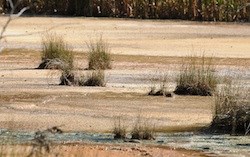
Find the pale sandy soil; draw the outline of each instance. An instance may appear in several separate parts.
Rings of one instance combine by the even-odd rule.
[[[95,40],[102,36],[104,40],[108,41],[112,50],[112,53],[121,54],[164,56],[185,56],[188,54],[200,54],[204,53],[208,55],[212,55],[222,57],[233,57],[250,58],[250,28],[250,24],[220,23],[179,22],[164,20],[132,20],[101,18],[57,18],[35,17],[22,17],[12,22],[5,35],[15,36],[13,37],[8,37],[5,46],[9,47],[28,48],[39,48],[42,34],[48,31],[54,32],[65,37],[74,50],[87,50],[86,42]],[[0,22],[1,24],[7,19],[3,17],[0,17]]]

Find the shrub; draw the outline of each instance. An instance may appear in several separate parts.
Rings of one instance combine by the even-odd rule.
[[[126,137],[126,130],[125,126],[121,124],[121,117],[116,117],[118,118],[115,118],[114,128],[113,129],[114,139],[125,139]]]
[[[49,34],[44,37],[42,41],[42,49],[41,58],[42,62],[39,66],[38,69],[73,69],[73,58],[74,60],[73,52],[69,49],[67,45],[61,36],[58,36],[54,34],[53,35]]]
[[[145,140],[151,140],[155,139],[154,136],[155,130],[154,132],[154,127],[150,126],[149,123],[145,122],[143,122],[141,121],[141,117],[139,116],[138,115],[137,120],[131,132],[132,139]]]
[[[83,80],[81,84],[80,82],[80,85],[87,86],[105,86],[105,75],[104,71],[93,71],[87,75],[84,82]]]
[[[210,57],[206,63],[204,55],[202,57],[198,57],[194,56],[188,57],[186,62],[183,62],[182,68],[178,77],[176,81],[177,81],[177,86],[174,92],[175,94],[184,95],[193,95],[210,96],[212,95],[217,85],[217,78],[214,72],[215,70],[211,63],[212,59]]]
[[[88,69],[91,70],[100,70],[111,69],[111,54],[110,56],[108,45],[101,39],[94,44],[92,42],[89,46],[88,67],[89,65]]]
[[[76,78],[74,73],[69,71],[62,71],[62,74],[60,78],[60,84],[58,85],[67,85],[69,86],[74,85],[78,85],[78,79]]]
[[[226,84],[219,92],[216,93],[215,98],[215,103],[213,120],[210,128],[212,132],[220,133],[241,134],[248,134],[250,130],[250,98],[249,94],[250,92],[249,88],[238,87],[238,86],[230,84]]]
[[[82,75],[80,76],[75,74],[74,72],[70,71],[63,71],[60,80],[60,85],[67,85],[72,86],[70,85],[79,86],[101,86],[101,87],[105,86],[105,73],[102,71],[94,71],[90,72],[86,75]]]

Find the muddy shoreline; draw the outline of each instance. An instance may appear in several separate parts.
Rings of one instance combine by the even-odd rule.
[[[217,155],[230,157],[242,155],[242,156],[246,156],[250,154],[249,147],[250,142],[250,138],[243,136],[218,135],[198,133],[187,132],[171,133],[158,133],[155,140],[144,141],[132,140],[115,140],[113,134],[105,133],[70,132],[61,134],[55,133],[44,132],[45,140],[49,142],[52,146],[80,145],[84,146],[88,145],[101,146],[124,147],[128,148],[135,147],[145,147],[149,148],[173,150],[180,152],[184,152],[184,154],[192,153],[196,153],[196,155],[213,156],[217,156]],[[0,144],[9,145],[33,145],[35,141],[34,140],[35,132],[24,132],[10,131],[2,129],[1,132],[0,138],[2,142]]]

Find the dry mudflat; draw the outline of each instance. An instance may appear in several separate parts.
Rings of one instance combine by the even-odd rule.
[[[169,76],[168,87],[172,91],[175,85],[174,80],[182,62],[182,57],[192,54],[202,54],[215,56],[215,63],[220,72],[229,69],[234,72],[245,71],[243,80],[249,83],[250,51],[250,24],[220,23],[203,23],[175,21],[130,20],[118,19],[78,18],[21,17],[12,22],[6,32],[6,39],[2,44],[6,49],[0,55],[0,124],[1,128],[30,131],[42,130],[54,126],[59,126],[63,130],[67,132],[81,131],[106,133],[112,130],[116,117],[121,116],[129,130],[134,124],[138,115],[151,124],[155,125],[155,129],[160,132],[193,131],[210,124],[213,114],[213,97],[185,96],[176,96],[172,98],[147,96],[147,93],[154,84],[160,85],[159,79],[165,75]],[[65,37],[65,39],[76,52],[76,65],[80,70],[87,67],[86,42],[94,41],[101,37],[109,43],[113,57],[113,69],[106,72],[107,87],[87,87],[59,86],[60,72],[51,70],[35,70],[40,62],[41,35],[49,31],[54,32]],[[64,152],[81,150],[86,153],[101,153],[93,156],[117,156],[117,152],[126,156],[143,156],[143,152],[138,155],[137,150],[130,151],[131,147],[109,149],[109,146],[100,146],[70,147],[62,146],[55,149],[66,149]],[[152,156],[158,156],[153,153],[159,149],[164,152],[162,156],[194,156],[193,152],[158,148],[145,148],[150,151]],[[0,23],[4,23],[5,17],[0,17]],[[199,152],[197,156],[203,156]]]
[[[109,42],[112,49],[112,53],[119,54],[141,55],[152,56],[185,56],[189,54],[201,54],[212,55],[220,57],[250,58],[249,48],[250,34],[249,23],[220,23],[198,22],[175,21],[161,20],[140,20],[100,18],[73,18],[29,17],[25,17],[23,18],[19,18],[11,23],[5,35],[9,36],[6,43],[4,43],[6,47],[36,48],[40,47],[41,36],[50,31],[56,33],[65,37],[74,50],[87,50],[86,42],[89,42],[98,39],[102,36],[103,39]],[[6,18],[0,16],[0,23],[3,24]]]
[[[212,111],[213,99],[210,97],[195,97],[175,96],[174,98],[154,97],[147,96],[147,93],[153,85],[152,80],[157,75],[162,76],[163,72],[157,69],[155,63],[135,63],[129,59],[122,61],[113,61],[114,70],[106,71],[107,87],[85,87],[59,86],[60,72],[51,70],[35,70],[40,61],[39,52],[35,51],[16,49],[18,50],[7,50],[2,53],[0,57],[2,61],[0,64],[1,68],[0,99],[0,124],[2,128],[7,128],[13,130],[33,131],[42,130],[55,126],[59,126],[63,131],[70,132],[80,132],[85,131],[93,133],[98,132],[104,133],[111,132],[116,118],[122,116],[123,124],[129,129],[135,125],[137,116],[141,115],[143,121],[147,121],[151,125],[155,125],[155,130],[161,132],[195,131],[209,124],[212,118]],[[73,155],[78,156],[83,154],[87,156],[119,156],[123,157],[132,156],[206,156],[199,152],[176,149],[167,147],[146,147],[140,144],[128,145],[98,145],[94,144],[91,146],[84,144],[69,144],[71,145],[52,146],[51,156],[58,154],[61,156]],[[30,153],[33,147],[25,145],[20,145],[16,146],[2,146],[3,154],[17,154],[21,152],[20,156],[24,156]],[[83,61],[86,62],[86,55],[78,54],[77,62]],[[145,64],[152,67],[145,71]],[[130,69],[126,71],[122,65],[126,65]],[[163,68],[169,65],[162,64]],[[122,56],[116,56],[118,60]]]

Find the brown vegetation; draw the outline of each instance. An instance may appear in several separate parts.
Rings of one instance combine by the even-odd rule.
[[[109,52],[109,48],[107,44],[107,43],[104,42],[102,38],[95,43],[91,43],[89,46],[88,67],[89,70],[100,70],[111,69],[111,56]]]
[[[212,132],[219,133],[227,133],[235,135],[236,134],[241,134],[246,135],[250,133],[250,100],[249,94],[250,92],[249,88],[245,87],[238,87],[237,85],[227,84],[216,94],[215,99],[214,117],[210,128]]]
[[[215,70],[211,63],[213,58],[207,59],[204,56],[200,57],[194,56],[190,56],[192,57],[188,57],[183,61],[183,65],[182,66],[181,71],[177,79],[177,86],[174,92],[175,94],[184,95],[194,95],[207,96],[211,96],[215,90],[218,82],[218,79],[214,72],[215,72]]]
[[[126,132],[127,134],[126,128],[122,122],[122,118],[120,115],[119,117],[115,117],[114,127],[112,132],[114,135],[114,139],[125,139],[126,137]]]
[[[105,75],[104,71],[93,71],[89,72],[85,75],[77,75],[72,71],[62,71],[62,74],[60,80],[60,85],[77,86],[97,86],[104,87],[106,84],[105,79]]]
[[[68,70],[73,69],[73,58],[74,60],[73,52],[70,50],[69,49],[67,44],[63,39],[62,37],[55,34],[49,34],[44,37],[42,41],[42,49],[41,58],[42,62],[39,66],[38,69],[61,69]]]
[[[155,139],[154,135],[155,137],[155,131],[153,126],[151,125],[150,125],[149,121],[142,121],[142,119],[140,115],[139,115],[136,120],[134,127],[132,129],[131,133],[132,139],[145,140],[153,140]]]
[[[105,82],[105,75],[104,71],[93,71],[89,73],[88,73],[86,77],[86,80],[81,84],[79,85],[90,86],[99,86],[104,87],[106,83]]]
[[[197,0],[122,0],[118,1],[108,0],[103,1],[95,0],[88,0],[84,1],[80,0],[64,0],[60,1],[50,0],[39,0],[35,3],[31,3],[27,0],[23,0],[19,7],[30,6],[29,14],[38,14],[61,15],[93,16],[101,17],[99,16],[112,17],[123,17],[146,18],[173,19],[187,19],[196,20],[219,21],[230,21],[249,20],[249,13],[248,15],[250,9],[247,5],[249,1],[245,0],[235,0],[231,1],[225,0],[203,0],[205,1]],[[0,7],[2,6],[1,12],[6,12],[11,9],[5,1],[0,1]]]

